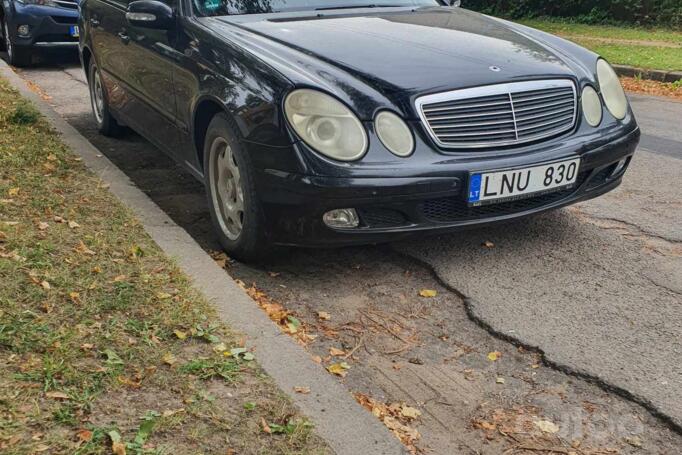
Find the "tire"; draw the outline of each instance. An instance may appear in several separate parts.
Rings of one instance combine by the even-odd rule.
[[[247,262],[259,261],[264,258],[269,248],[269,243],[265,236],[262,210],[255,186],[253,166],[249,156],[244,150],[239,139],[239,134],[226,115],[221,112],[213,117],[208,127],[204,143],[204,162],[206,193],[211,217],[221,245],[229,256]]]
[[[3,45],[8,55],[8,63],[13,66],[18,67],[25,67],[30,65],[32,60],[32,53],[30,48],[18,46],[13,44],[9,35],[9,27],[5,18],[2,23],[3,31],[2,29],[3,41]]]
[[[91,58],[88,67],[88,83],[92,110],[98,130],[102,135],[110,137],[120,137],[123,133],[123,128],[112,115],[107,101],[105,92],[102,84],[99,70],[93,58]]]

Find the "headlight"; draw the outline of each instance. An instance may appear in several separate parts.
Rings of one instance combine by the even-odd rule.
[[[379,138],[389,151],[400,157],[407,157],[412,153],[414,146],[414,140],[411,132],[407,124],[398,116],[392,112],[382,111],[376,116],[375,123],[375,127]]]
[[[366,152],[368,141],[366,133],[362,124],[349,108],[329,95],[310,89],[301,89],[291,92],[287,97],[284,104],[285,114],[291,125],[304,142],[317,151],[333,159],[344,161],[352,161],[361,158]]]
[[[597,63],[597,75],[602,95],[607,108],[615,118],[620,119],[625,118],[627,111],[627,99],[624,92],[617,75],[611,66],[604,59],[599,59]]]
[[[590,86],[586,86],[583,90],[581,98],[582,108],[584,116],[588,124],[594,127],[598,126],[601,122],[603,113],[601,100],[595,89]]]

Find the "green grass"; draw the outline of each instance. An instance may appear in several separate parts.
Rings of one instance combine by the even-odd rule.
[[[122,206],[64,145],[31,104],[23,100],[0,79],[0,366],[0,453],[10,455],[41,453],[83,455],[109,453],[117,436],[130,453],[153,454],[225,453],[232,447],[238,454],[260,447],[259,453],[327,453],[327,449],[289,402],[240,345],[239,337],[219,322],[212,307],[193,288],[176,266],[157,248],[128,210]],[[262,420],[283,431],[263,432]],[[242,406],[244,400],[259,404],[249,412]]]
[[[625,27],[580,24],[567,21],[534,19],[519,20],[520,23],[567,38],[600,54],[612,63],[628,65],[649,69],[672,70],[682,70],[682,32],[669,29],[651,29],[636,27]]]

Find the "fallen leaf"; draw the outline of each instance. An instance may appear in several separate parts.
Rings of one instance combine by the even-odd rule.
[[[51,287],[50,283],[44,280],[40,283],[40,286],[46,290],[50,290],[51,288]]]
[[[89,343],[85,343],[80,346],[81,349],[86,351],[94,348],[94,345]]]
[[[323,311],[318,311],[317,314],[319,319],[322,320],[329,320],[331,319],[331,315],[327,312]]]
[[[33,447],[33,449],[32,449],[34,453],[37,452],[43,452],[48,450],[49,448],[50,447],[44,444],[38,444],[38,445]]]
[[[213,346],[213,351],[217,353],[221,353],[228,350],[227,346],[223,343],[221,342]]]
[[[347,376],[347,370],[351,368],[350,367],[346,362],[343,362],[339,363],[335,363],[328,366],[327,369],[330,373],[343,377]]]
[[[559,426],[554,423],[548,420],[539,420],[533,422],[535,426],[539,428],[542,431],[546,433],[554,434],[558,432],[559,430]]]
[[[331,347],[329,350],[329,354],[332,356],[343,356],[347,353],[345,351],[334,347]]]
[[[47,160],[51,161],[55,161],[57,160],[57,156],[55,154],[51,153],[46,156]]]
[[[127,276],[122,274],[115,277],[114,276],[113,282],[121,282],[125,280]]]
[[[483,242],[482,245],[483,246],[490,249],[495,247],[495,244],[492,242],[488,240],[487,240]]]
[[[18,188],[10,188],[8,191],[8,196],[12,197],[17,196],[18,196],[20,189]]]
[[[77,222],[73,221],[68,221],[68,227],[72,229],[80,228],[80,226]]]
[[[297,393],[305,394],[309,394],[311,390],[310,387],[304,386],[296,386],[295,388],[294,386],[294,391]]]
[[[167,418],[177,414],[185,412],[185,409],[183,408],[178,408],[180,409],[171,410],[167,410],[162,413],[162,416]]]
[[[173,366],[176,362],[177,364],[177,358],[171,353],[165,353],[162,358],[163,362],[169,365],[169,366]]]
[[[405,405],[403,405],[400,411],[401,415],[409,419],[415,419],[420,416],[421,416],[422,412],[417,409],[416,408]]]
[[[185,340],[187,337],[187,333],[182,331],[178,329],[177,329],[173,332],[177,338],[181,340]]]
[[[45,396],[49,398],[58,399],[69,399],[69,395],[63,392],[57,391],[55,391],[45,392]]]
[[[316,355],[312,356],[312,358],[314,362],[319,364],[322,363],[322,358],[320,356]]]
[[[261,427],[263,431],[264,432],[268,434],[272,434],[272,430],[263,417],[261,417]]]
[[[296,318],[292,316],[287,316],[287,322],[286,326],[289,333],[293,334],[297,333],[299,329],[301,324],[299,320]]]
[[[490,352],[487,356],[488,360],[492,361],[496,361],[502,356],[501,352],[497,351],[493,351],[495,352]]]
[[[45,230],[49,228],[49,224],[46,222],[39,222],[38,225],[38,229],[41,230]]]
[[[634,447],[642,447],[643,443],[642,439],[640,437],[636,436],[627,436],[629,437],[625,437],[625,441],[630,445]]]
[[[125,376],[118,376],[117,379],[120,383],[134,389],[137,389],[141,387],[141,381],[137,380],[134,380]]]
[[[70,292],[69,295],[70,299],[75,303],[77,304],[80,303],[80,294],[77,292]]]
[[[437,291],[435,290],[424,289],[420,291],[419,294],[421,297],[430,298],[434,297],[437,295]]]
[[[126,448],[125,444],[121,440],[121,436],[117,431],[113,430],[108,432],[108,434],[112,442],[112,452],[116,455],[126,455]]]
[[[96,253],[88,248],[83,242],[82,239],[77,246],[75,248],[76,251],[83,254],[90,255],[95,255]]]
[[[84,442],[88,442],[92,439],[93,435],[92,431],[85,429],[80,429],[76,432],[76,437],[77,435],[78,439]]]
[[[494,430],[497,428],[496,424],[483,420],[475,420],[472,425],[476,428],[484,429],[485,430]]]
[[[499,384],[505,384],[505,378],[501,377],[497,377],[496,379],[496,383]]]
[[[65,223],[66,221],[63,217],[59,216],[54,216],[53,219],[54,222],[61,223]]]
[[[163,292],[157,292],[157,298],[159,298],[161,300],[169,299],[173,296],[171,294]]]

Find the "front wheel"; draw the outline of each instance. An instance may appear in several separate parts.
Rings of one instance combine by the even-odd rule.
[[[121,135],[123,130],[111,113],[107,102],[101,78],[100,72],[93,58],[91,58],[88,69],[88,83],[92,109],[99,132],[106,136],[113,137],[117,137]]]
[[[210,123],[205,137],[204,156],[205,181],[210,213],[221,244],[229,256],[246,261],[254,261],[262,258],[269,248],[263,231],[264,225],[259,201],[257,197],[251,161],[241,146],[236,129],[232,126],[225,114],[217,114]]]
[[[32,56],[31,50],[28,48],[16,46],[12,43],[9,33],[9,28],[6,18],[3,21],[3,41],[4,47],[8,55],[8,63],[13,66],[18,67],[24,67],[31,64]]]

